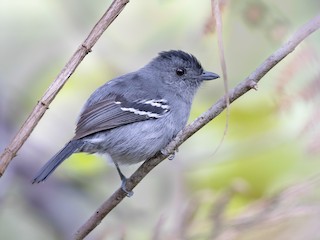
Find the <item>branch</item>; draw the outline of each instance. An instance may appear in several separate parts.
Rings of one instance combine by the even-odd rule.
[[[229,91],[228,95],[231,103],[247,92],[252,89],[256,89],[258,83],[265,74],[269,71],[279,62],[295,49],[303,40],[316,30],[320,28],[320,15],[318,15],[300,28],[286,43],[270,56],[252,73],[243,81],[238,84],[235,88]],[[173,139],[163,151],[141,165],[132,175],[127,182],[126,189],[130,191],[156,166],[174,152],[180,145],[201,128],[222,112],[226,107],[226,101],[225,97],[221,97],[208,111],[204,113],[193,122],[187,126]],[[74,239],[79,240],[85,237],[101,222],[104,217],[126,197],[126,193],[123,192],[121,188],[120,188],[112,194],[95,212],[78,230],[74,235]]]
[[[85,40],[78,48],[71,58],[64,67],[51,85],[47,90],[43,96],[39,101],[31,113],[9,145],[3,152],[0,157],[0,177],[3,175],[7,167],[11,161],[16,155],[19,150],[28,138],[46,111],[49,107],[49,105],[67,81],[84,58],[91,50],[91,49],[101,36],[103,33],[113,21],[120,13],[129,1],[130,0],[114,0],[108,9],[94,27]]]

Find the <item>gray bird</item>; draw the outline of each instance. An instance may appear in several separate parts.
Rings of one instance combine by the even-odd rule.
[[[42,167],[32,182],[38,183],[43,181],[66,159],[74,153],[80,152],[106,154],[110,156],[116,167],[122,181],[122,188],[128,195],[132,194],[125,189],[126,177],[121,173],[119,165],[132,164],[148,160],[165,147],[177,134],[186,125],[195,93],[203,81],[217,79],[219,75],[204,70],[198,60],[192,55],[179,50],[164,51],[145,66],[137,71],[118,77],[108,82],[99,88],[89,97],[82,110],[76,126],[75,136],[56,154]]]

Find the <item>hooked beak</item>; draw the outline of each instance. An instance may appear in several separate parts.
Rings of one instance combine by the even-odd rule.
[[[203,72],[200,76],[201,79],[204,80],[213,80],[221,77],[219,75],[212,72],[207,71],[203,71]]]

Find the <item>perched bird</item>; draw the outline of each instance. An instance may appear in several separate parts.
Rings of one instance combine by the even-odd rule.
[[[195,93],[203,81],[217,79],[219,75],[204,70],[198,60],[192,55],[179,50],[163,51],[145,66],[137,71],[113,79],[97,89],[89,98],[82,109],[76,128],[74,137],[42,167],[32,182],[38,183],[43,181],[66,159],[74,153],[82,152],[104,154],[109,155],[116,167],[122,181],[122,189],[130,196],[130,192],[125,189],[126,177],[121,173],[119,165],[136,163],[146,161],[164,148],[176,135],[186,125]]]

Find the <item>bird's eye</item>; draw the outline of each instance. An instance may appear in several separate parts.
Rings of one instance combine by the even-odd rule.
[[[177,68],[176,70],[176,74],[179,76],[181,76],[185,74],[186,72],[187,71],[183,68]]]

